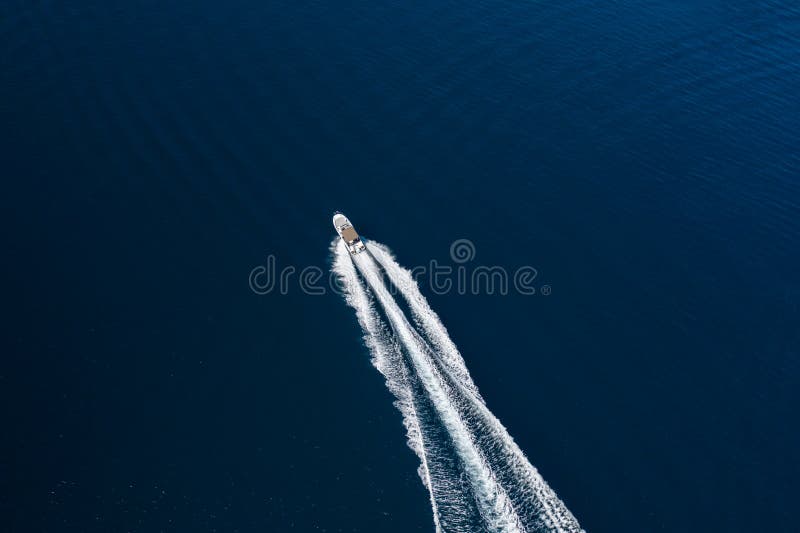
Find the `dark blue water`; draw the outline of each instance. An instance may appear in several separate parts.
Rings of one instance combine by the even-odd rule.
[[[486,1],[205,2],[9,1],[0,5],[0,90],[4,307],[0,402],[0,513],[5,531],[432,531],[431,507],[391,397],[370,362],[353,314],[337,295],[255,294],[248,288],[248,273],[273,253],[279,265],[329,267],[330,212],[342,208],[363,234],[390,245],[404,266],[447,260],[452,240],[470,238],[482,265],[536,266],[550,296],[426,294],[457,343],[486,402],[587,531],[794,531],[799,469],[797,419],[800,333],[800,11],[793,2],[534,2]]]

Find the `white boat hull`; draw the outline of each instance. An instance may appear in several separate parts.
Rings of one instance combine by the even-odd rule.
[[[334,214],[333,220],[333,224],[337,232],[347,247],[349,252],[354,255],[363,251],[366,249],[365,245],[357,233],[347,217],[338,212]]]

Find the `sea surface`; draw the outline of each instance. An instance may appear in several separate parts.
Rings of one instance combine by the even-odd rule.
[[[11,532],[129,532],[434,531],[431,503],[394,399],[372,362],[355,314],[329,280],[333,210],[343,210],[365,237],[386,244],[402,266],[536,268],[533,295],[441,290],[421,281],[421,291],[457,346],[482,399],[586,532],[796,531],[800,437],[797,419],[800,357],[800,6],[790,1],[576,1],[438,0],[248,1],[6,0],[0,4],[0,209],[4,314],[0,369],[0,529]],[[288,278],[284,290],[251,290],[252,272],[271,263]],[[300,272],[322,272],[320,295],[301,288]],[[467,261],[450,253],[459,238],[472,247]]]

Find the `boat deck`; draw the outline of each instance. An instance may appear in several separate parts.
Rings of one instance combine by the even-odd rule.
[[[352,226],[348,226],[350,227],[342,228],[341,233],[342,238],[347,242],[352,242],[359,239],[358,235]]]

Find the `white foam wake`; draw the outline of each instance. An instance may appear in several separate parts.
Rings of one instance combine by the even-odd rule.
[[[370,243],[372,255],[364,253],[351,257],[337,239],[333,244],[334,270],[341,279],[348,304],[354,308],[365,335],[365,341],[373,356],[373,363],[386,378],[387,386],[397,398],[396,405],[403,415],[409,445],[420,458],[419,474],[429,491],[437,531],[555,531],[572,533],[581,531],[576,520],[529,462],[505,429],[484,404],[461,356],[438,317],[421,294],[409,271],[397,264],[388,249],[376,243]],[[390,293],[380,271],[399,289],[410,308],[419,332],[411,324]],[[458,457],[459,471],[446,468],[444,456],[450,450]],[[471,505],[477,509],[479,524],[474,523],[467,510]],[[375,305],[375,299],[380,305],[392,329],[387,327]],[[418,405],[424,410],[428,404],[434,416],[420,416]],[[465,478],[469,486],[465,488],[461,478]],[[367,284],[358,276],[359,271]]]

